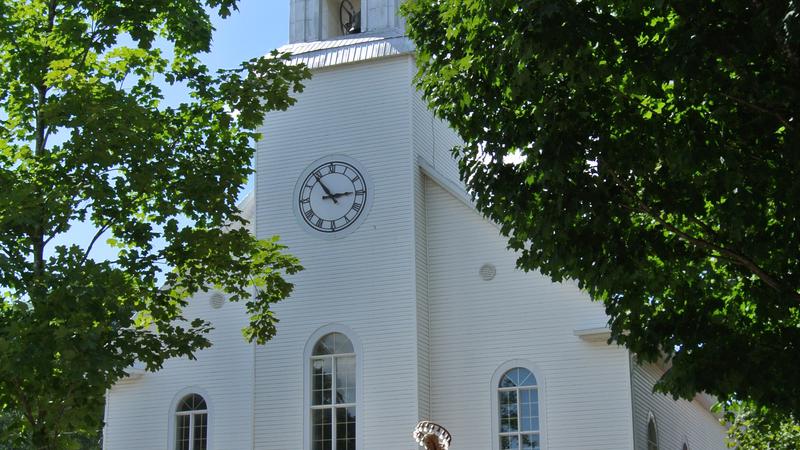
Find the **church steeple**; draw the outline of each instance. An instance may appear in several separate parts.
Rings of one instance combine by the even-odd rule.
[[[290,30],[289,43],[308,42],[330,39],[348,35],[375,32],[388,29],[404,27],[404,21],[397,11],[402,0],[291,0],[290,15]]]

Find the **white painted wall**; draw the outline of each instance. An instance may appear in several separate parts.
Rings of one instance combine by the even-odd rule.
[[[572,284],[556,284],[535,273],[525,274],[515,269],[515,255],[505,249],[505,242],[498,234],[496,228],[429,179],[425,186],[428,236],[431,366],[431,418],[447,427],[455,437],[453,447],[462,450],[484,450],[493,448],[491,405],[495,398],[490,379],[505,361],[520,359],[532,362],[546,401],[541,412],[546,419],[544,430],[547,449],[633,449],[630,412],[631,404],[627,351],[601,343],[588,343],[573,335],[573,330],[590,324],[603,325],[606,319],[600,304],[593,303]],[[479,278],[479,269],[486,262],[497,267],[497,277],[487,282]]]
[[[277,337],[256,351],[256,448],[267,450],[298,450],[309,417],[303,396],[304,349],[310,336],[320,327],[333,323],[349,326],[363,344],[363,404],[358,406],[358,431],[362,434],[361,449],[415,449],[410,433],[420,414],[417,396],[417,319],[412,168],[410,99],[408,95],[413,65],[410,55],[315,71],[294,108],[268,116],[257,155],[257,236],[262,237],[278,234],[307,269],[292,279],[297,285],[293,296],[274,308],[280,321]],[[374,181],[374,204],[362,226],[344,239],[324,240],[304,231],[293,213],[292,193],[298,177],[306,166],[322,156],[337,153],[360,160]]]
[[[670,396],[652,393],[652,388],[664,372],[655,364],[639,365],[632,359],[631,366],[631,380],[633,391],[633,418],[636,449],[646,449],[648,420],[650,412],[655,416],[658,432],[660,450],[680,450],[685,442],[691,450],[721,450],[726,448],[724,442],[725,430],[711,413],[697,401],[690,402],[682,399],[675,402]]]
[[[244,341],[241,331],[247,322],[243,304],[226,302],[221,309],[210,308],[210,292],[195,296],[183,313],[188,320],[199,317],[211,322],[215,328],[208,336],[214,347],[197,352],[197,360],[191,361],[185,358],[167,360],[162,370],[119,382],[107,394],[106,423],[104,434],[104,448],[108,450],[135,450],[172,449],[171,422],[172,411],[178,394],[190,390],[203,394],[209,406],[209,428],[210,450],[233,450],[251,448],[253,367],[254,347]]]

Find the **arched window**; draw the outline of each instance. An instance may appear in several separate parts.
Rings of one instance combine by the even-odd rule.
[[[515,367],[505,372],[501,378],[497,387],[499,424],[499,450],[537,450],[541,448],[538,386],[536,378],[530,370],[520,367]]]
[[[658,436],[655,418],[652,413],[649,416],[647,431],[647,450],[658,450]]]
[[[208,438],[208,410],[206,402],[202,396],[193,393],[185,396],[180,400],[175,412],[175,421],[176,431],[175,450],[206,450]]]
[[[311,450],[356,450],[356,355],[351,341],[343,334],[334,332],[325,335],[317,341],[313,349],[310,362],[311,366]]]

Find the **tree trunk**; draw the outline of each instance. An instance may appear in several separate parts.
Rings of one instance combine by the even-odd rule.
[[[35,450],[58,450],[55,440],[48,430],[46,426],[36,424],[38,425],[33,428],[31,436],[32,448]]]

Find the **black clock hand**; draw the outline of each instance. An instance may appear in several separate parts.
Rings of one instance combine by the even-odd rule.
[[[334,199],[345,196],[348,196],[353,194],[353,192],[342,192],[344,193],[339,193],[328,195],[323,196],[322,198],[325,199],[329,198]]]
[[[334,196],[324,183],[322,181],[320,176],[318,176],[315,172],[315,177],[320,184],[327,195],[322,197],[324,198],[323,199],[329,198],[333,200],[334,203],[338,203],[338,202]]]

